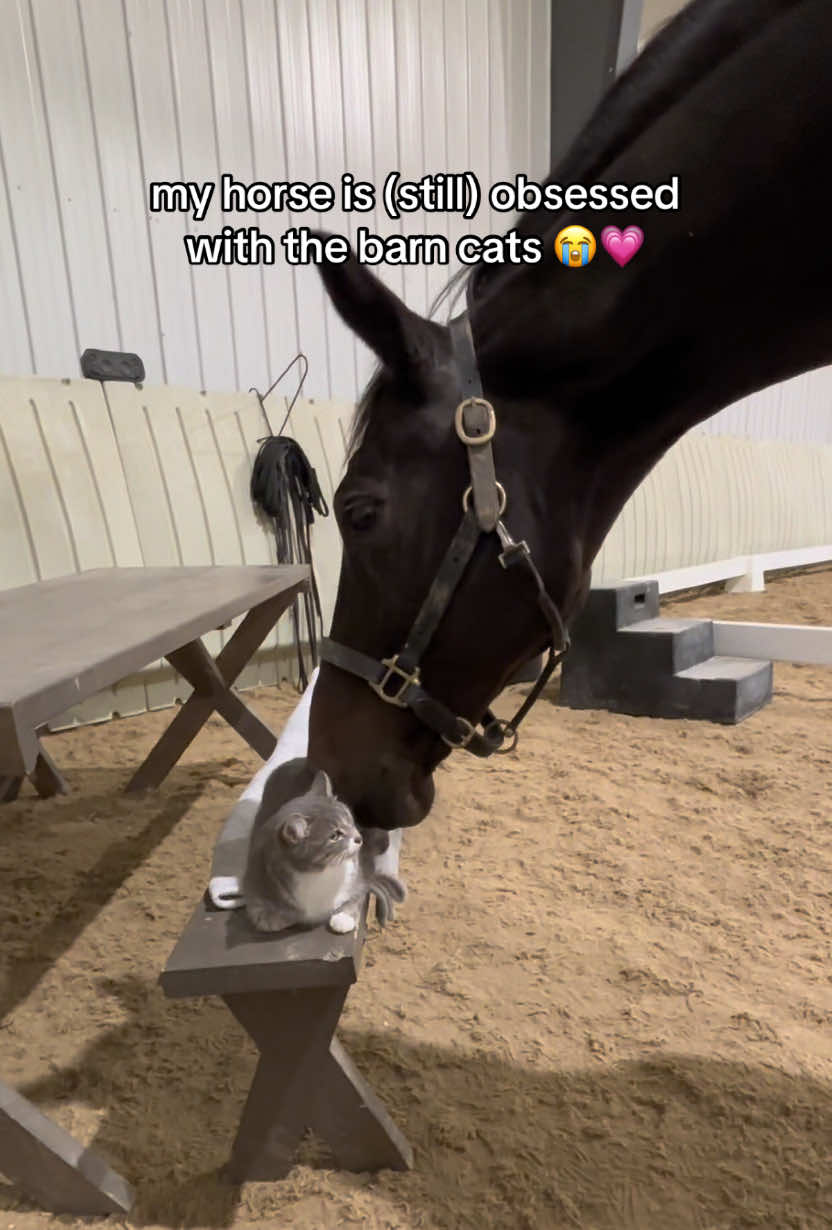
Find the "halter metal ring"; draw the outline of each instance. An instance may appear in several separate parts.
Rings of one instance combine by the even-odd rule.
[[[500,502],[499,506],[498,517],[502,517],[507,505],[507,496],[503,486],[500,482],[495,482],[495,486],[497,490]],[[472,487],[469,485],[464,492],[462,502],[464,512],[468,512],[470,504],[470,499],[472,495]]]
[[[512,752],[518,743],[519,733],[509,722],[502,722],[501,725],[504,738],[509,737],[510,742],[504,744],[496,749],[497,754],[506,754]]]
[[[496,433],[496,416],[492,405],[484,398],[473,396],[463,400],[456,408],[454,419],[455,427],[458,438],[467,446],[475,446],[490,442]],[[473,405],[480,405],[488,410],[488,427],[484,434],[471,436],[466,433],[463,416],[466,408]]]

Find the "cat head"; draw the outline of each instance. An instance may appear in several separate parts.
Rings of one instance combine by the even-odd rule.
[[[362,844],[362,837],[353,819],[350,809],[334,795],[330,779],[324,771],[318,771],[308,792],[285,803],[275,815],[273,829],[282,857],[287,858],[298,869],[313,870],[336,864],[356,855]]]

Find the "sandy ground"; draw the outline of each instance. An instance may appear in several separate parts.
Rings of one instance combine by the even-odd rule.
[[[484,764],[458,754],[438,775],[438,801],[428,821],[408,835],[402,865],[412,895],[391,929],[370,932],[362,975],[347,1004],[340,1037],[416,1149],[415,1170],[371,1176],[334,1173],[312,1143],[286,1182],[229,1187],[220,1176],[252,1072],[254,1049],[218,1001],[165,1001],[156,979],[205,882],[213,838],[259,761],[215,718],[159,792],[136,800],[118,792],[171,717],[169,711],[54,735],[48,745],[71,782],[71,796],[42,802],[27,793],[2,811],[0,920],[4,971],[0,1072],[47,1113],[106,1156],[138,1189],[133,1224],[165,1227],[452,1228],[476,1226],[562,1230],[827,1230],[832,1224],[832,806],[832,669],[777,665],[773,703],[737,728],[570,711],[545,698],[529,720],[516,754]],[[832,569],[773,581],[764,595],[714,595],[662,608],[721,617],[832,624]],[[0,1230],[76,1224],[38,1212],[12,1188],[0,1185]],[[298,699],[287,689],[257,692],[254,707],[277,728]]]

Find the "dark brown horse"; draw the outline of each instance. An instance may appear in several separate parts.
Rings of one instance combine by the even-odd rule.
[[[476,266],[467,281],[467,306],[474,351],[467,351],[463,323],[456,333],[411,311],[356,261],[322,267],[323,279],[339,313],[382,361],[358,411],[354,449],[334,504],[345,548],[328,655],[315,690],[310,721],[310,755],[365,824],[390,828],[418,823],[432,806],[432,772],[454,744],[461,745],[517,668],[558,638],[558,618],[573,620],[588,592],[591,563],[627,498],[671,445],[693,425],[754,390],[832,361],[832,4],[827,0],[697,0],[659,35],[610,92],[548,183],[657,184],[679,175],[680,209],[643,214],[531,212],[517,224],[523,235],[545,237],[546,258],[536,266]],[[554,259],[553,236],[572,221],[599,233],[608,224],[641,223],[647,239],[635,259],[621,269],[602,252],[583,270],[566,269]],[[455,407],[477,389],[477,365],[483,393],[496,412],[492,472],[487,457],[464,519],[461,496],[472,481],[468,453],[455,427]],[[384,687],[412,705],[385,704],[369,685],[414,637],[419,653],[406,652]],[[537,569],[505,567],[506,535],[525,540]],[[489,411],[476,401],[462,428],[475,442],[491,430]],[[500,537],[488,507],[495,476],[507,495]],[[430,590],[432,609],[420,636],[411,627]],[[501,734],[494,724],[468,744],[481,751]]]

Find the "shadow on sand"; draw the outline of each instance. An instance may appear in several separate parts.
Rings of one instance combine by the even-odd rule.
[[[383,1172],[370,1182],[386,1209],[399,1208],[405,1226],[612,1230],[736,1230],[744,1228],[827,1230],[832,1223],[829,1143],[832,1138],[832,1085],[768,1068],[667,1053],[646,1060],[573,1071],[542,1071],[509,1064],[489,1054],[443,1049],[384,1034],[343,1030],[342,1040],[415,1148],[415,1169],[407,1174]],[[76,1066],[20,1090],[46,1110],[64,1097],[89,1103],[106,1112],[93,1145],[136,1187],[137,1201],[131,1222],[176,1227],[223,1227],[232,1224],[243,1193],[221,1178],[254,1065],[254,1050],[218,1001],[165,1001],[159,988],[139,978],[102,984],[102,991],[116,996],[130,1019],[92,1044]],[[310,1144],[287,1181],[249,1186],[245,1218],[289,1224],[289,1213],[308,1190],[334,1207],[369,1187],[367,1177],[333,1173]]]

